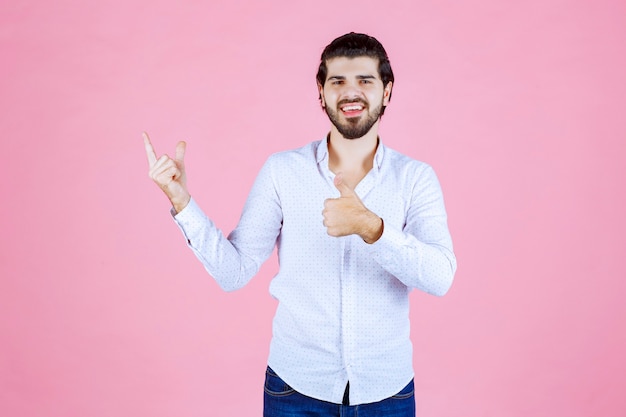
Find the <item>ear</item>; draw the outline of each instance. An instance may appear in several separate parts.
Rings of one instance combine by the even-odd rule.
[[[383,104],[384,106],[388,105],[388,104],[390,100],[392,88],[393,86],[391,81],[385,86],[383,96]]]
[[[319,95],[319,97],[322,108],[325,108],[325,102],[323,90],[324,87],[318,81],[317,84]]]

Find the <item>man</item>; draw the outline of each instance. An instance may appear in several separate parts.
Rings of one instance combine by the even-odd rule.
[[[412,346],[409,337],[409,292],[413,287],[440,296],[449,290],[456,267],[441,190],[432,168],[384,146],[378,136],[379,121],[391,97],[394,78],[385,49],[375,38],[363,34],[349,33],[334,40],[323,52],[317,76],[320,101],[332,124],[328,137],[298,149],[272,155],[261,170],[250,193],[237,228],[226,238],[197,206],[186,188],[184,162],[185,142],[178,143],[175,158],[157,157],[146,134],[144,137],[152,178],[171,200],[173,216],[195,254],[224,290],[234,290],[246,284],[277,245],[281,268],[270,284],[270,293],[278,300],[265,384],[264,416],[311,415],[319,416],[368,415],[414,416]]]

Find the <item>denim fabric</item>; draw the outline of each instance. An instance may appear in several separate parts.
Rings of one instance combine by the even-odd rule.
[[[281,379],[269,366],[266,372],[264,391],[264,417],[373,417],[377,416],[386,417],[415,417],[414,383],[412,381],[396,395],[376,403],[347,406],[323,401],[311,398],[297,392]]]

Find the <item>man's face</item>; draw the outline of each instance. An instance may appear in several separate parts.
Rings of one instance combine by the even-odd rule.
[[[392,86],[391,82],[384,87],[378,71],[378,59],[369,57],[359,57],[353,58],[339,57],[326,61],[327,75],[324,86],[318,86],[323,106],[332,123],[340,134],[347,139],[355,139],[364,136],[379,120],[382,107],[387,105]]]

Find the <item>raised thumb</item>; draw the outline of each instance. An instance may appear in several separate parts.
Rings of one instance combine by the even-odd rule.
[[[346,197],[354,195],[354,190],[347,184],[343,181],[343,178],[341,174],[337,174],[334,179],[334,184],[337,189],[338,189],[342,197]]]

